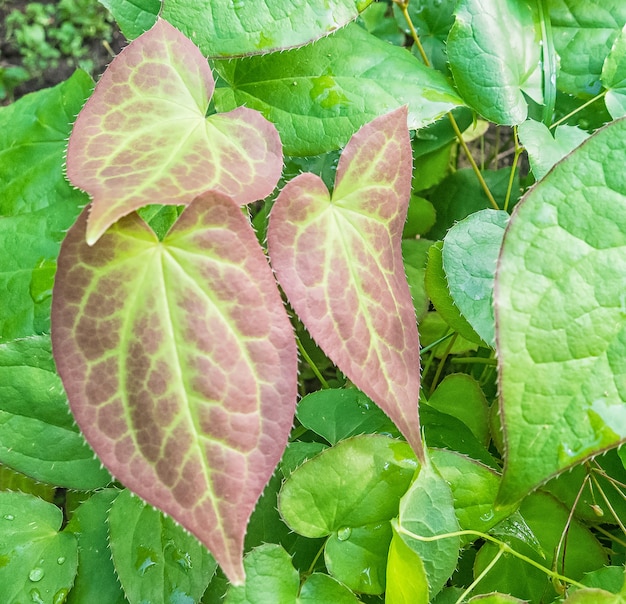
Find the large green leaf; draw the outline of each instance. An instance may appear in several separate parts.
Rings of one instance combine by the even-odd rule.
[[[295,410],[297,358],[292,328],[265,257],[245,216],[233,201],[211,191],[197,198],[185,211],[162,242],[135,213],[115,224],[92,248],[85,243],[86,215],[82,215],[63,243],[53,297],[53,351],[76,421],[104,464],[129,488],[173,517],[206,544],[233,582],[243,581],[241,554],[247,521],[286,445]]]
[[[153,27],[130,44],[114,59],[99,81],[93,94],[78,116],[71,135],[67,155],[67,174],[73,184],[88,192],[93,198],[88,224],[87,239],[91,245],[120,217],[148,204],[188,204],[199,194],[210,189],[226,194],[242,204],[264,198],[274,189],[282,168],[282,152],[277,130],[258,113],[245,108],[206,117],[214,87],[211,69],[197,47],[166,21],[159,19]]]
[[[108,483],[111,479],[79,432],[70,414],[66,396],[60,379],[56,372],[49,336],[34,336],[0,344],[0,462],[37,480],[72,489],[95,489]]]
[[[120,29],[127,39],[131,40],[142,34],[153,26],[157,20],[159,12],[161,8],[161,0],[97,0],[109,10],[119,25]]]
[[[129,491],[124,489],[114,500],[108,516],[110,550],[116,571],[130,604],[141,604],[145,602],[152,604],[169,604],[173,602],[197,602],[204,592],[216,568],[216,563],[206,550],[196,539],[158,511],[147,505]]]
[[[63,175],[64,152],[73,121],[91,90],[93,83],[86,73],[79,70],[68,80],[55,87],[28,95],[11,105],[0,109],[0,286],[3,310],[0,314],[0,341],[49,332],[50,303],[56,259],[63,236],[87,201],[86,196],[69,185]]]
[[[387,585],[385,596],[385,604],[425,604],[429,601],[428,594],[428,583],[422,560],[404,541],[394,530],[388,556],[386,581]]]
[[[540,103],[542,98],[540,62],[541,50],[532,12],[526,0],[460,0],[456,6],[455,22],[450,31],[447,43],[447,54],[456,84],[463,98],[470,106],[487,119],[496,123],[513,125],[522,123],[527,118],[528,106],[524,93]]]
[[[605,101],[608,110],[613,118],[623,117],[626,113],[626,27],[624,27],[616,39],[611,49],[604,62],[601,75],[601,80],[603,85],[607,90]]]
[[[305,173],[290,181],[281,192],[273,207],[268,232],[268,245],[272,265],[291,304],[311,335],[328,356],[351,381],[385,411],[420,456],[421,443],[417,405],[419,394],[419,343],[414,309],[404,270],[401,249],[401,237],[409,199],[411,175],[411,151],[404,107],[376,119],[353,136],[341,155],[332,196],[318,175]]]
[[[232,57],[270,52],[303,45],[327,35],[353,20],[373,1],[371,0],[164,0],[162,16],[195,42],[205,56],[216,58],[223,57]]]
[[[286,52],[230,61],[215,62],[217,70],[228,86],[216,88],[215,103],[218,110],[227,111],[243,105],[260,111],[277,126],[287,155],[314,155],[343,146],[358,128],[376,117],[407,104],[409,129],[417,129],[435,121],[462,101],[443,75],[426,67],[407,51],[379,39],[353,24],[311,45]]]
[[[63,514],[59,508],[34,496],[15,492],[0,492],[0,601],[8,603],[30,602],[48,604],[54,604],[64,601],[73,583],[77,568],[77,547],[76,540],[72,534],[58,532],[63,520]]]
[[[497,271],[495,302],[502,419],[506,446],[506,462],[499,500],[503,504],[512,504],[550,477],[626,439],[626,345],[624,279],[626,272],[626,177],[623,170],[626,154],[622,141],[626,135],[626,120],[617,121],[597,132],[559,164],[525,196],[508,224]]]

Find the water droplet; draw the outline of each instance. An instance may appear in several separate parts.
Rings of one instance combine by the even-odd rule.
[[[4,519],[8,521],[13,521],[15,518],[15,516],[11,514],[7,514],[3,516],[3,520]]]
[[[42,580],[45,574],[45,572],[43,568],[39,567],[35,567],[30,571],[29,576],[30,581],[35,582]]]
[[[339,541],[346,541],[350,538],[352,531],[353,530],[349,527],[344,527],[339,529],[337,533],[337,537]]]
[[[135,562],[135,568],[142,577],[149,569],[157,564],[157,557],[156,552],[149,548],[143,546],[139,546],[137,550],[137,554]]]
[[[175,560],[178,565],[185,571],[189,571],[192,567],[192,562],[190,554],[187,552],[182,552],[179,550],[175,550]]]
[[[361,583],[364,585],[371,585],[372,583],[371,572],[371,568],[369,567],[365,567],[361,572]]]
[[[44,600],[42,599],[41,594],[37,589],[31,589],[29,593],[32,602],[36,604],[45,604]]]
[[[64,564],[66,560],[67,559],[63,556],[61,556],[57,558],[57,563],[60,565]]]
[[[493,510],[489,510],[489,511],[485,513],[480,516],[480,520],[484,522],[488,522],[492,520],[494,518],[494,514]]]
[[[68,589],[63,588],[56,592],[53,598],[53,604],[64,604],[66,601],[68,593]]]

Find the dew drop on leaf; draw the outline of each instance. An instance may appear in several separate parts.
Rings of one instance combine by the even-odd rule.
[[[57,558],[57,562],[59,565],[63,565],[65,563],[66,559],[64,556],[61,556]]]
[[[36,604],[45,604],[44,600],[42,599],[41,594],[37,589],[32,589],[29,593],[32,602]]]
[[[137,556],[135,562],[135,568],[140,575],[143,576],[149,568],[153,567],[157,564],[156,560],[157,556],[155,552],[151,549],[143,546],[139,546],[137,552]]]
[[[349,527],[344,527],[339,529],[337,533],[337,537],[339,541],[346,541],[350,538],[352,531],[353,530]]]
[[[29,576],[29,580],[33,582],[37,582],[43,579],[45,572],[43,568],[39,567],[35,567],[30,571]],[[36,591],[38,590],[34,590],[32,591]]]
[[[13,521],[15,518],[15,516],[11,514],[7,514],[3,516],[3,519],[9,521]]]
[[[63,588],[56,592],[53,598],[53,604],[64,604],[66,601],[68,594],[68,589]]]

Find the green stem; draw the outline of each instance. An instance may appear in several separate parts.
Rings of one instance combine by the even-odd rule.
[[[303,346],[299,338],[296,335],[296,342],[299,350],[301,354],[306,361],[321,384],[323,389],[329,389],[330,387],[328,383],[323,376]]]
[[[326,544],[325,540],[321,547],[318,551],[309,568],[306,574],[311,575],[314,571],[317,562],[325,548]]]
[[[451,331],[445,335],[434,342],[422,348],[420,352],[420,356],[424,355],[425,354],[431,350],[436,347],[441,343],[454,335],[454,331]]]
[[[497,361],[495,358],[475,357],[457,357],[449,360],[451,364],[480,364],[493,366],[497,366]]]
[[[453,346],[456,341],[458,334],[454,333],[440,361],[438,366],[430,388],[430,394],[431,396],[438,382],[444,367],[445,362],[450,353]]]
[[[461,604],[464,600],[473,590],[478,584],[489,572],[495,565],[500,558],[504,554],[504,550],[501,546],[498,552],[491,561],[476,578],[468,587],[459,597],[455,603],[456,604]]]
[[[513,161],[510,173],[509,179],[503,210],[508,212],[508,208],[514,181],[514,178],[517,167],[518,161],[520,156],[525,149],[521,146],[520,147],[517,133],[517,126],[513,127],[514,137],[515,152]]]
[[[542,41],[543,86],[544,98],[543,121],[546,126],[550,126],[554,112],[556,100],[556,87],[557,57],[552,34],[552,29],[547,0],[537,0],[538,11],[541,29]]]
[[[600,93],[594,97],[572,111],[571,112],[552,124],[549,129],[555,128],[568,120],[568,119],[584,109],[598,100],[604,97],[609,90],[605,90]]]
[[[626,528],[618,515],[609,501],[609,500],[594,474],[591,478],[596,488],[600,493],[604,501],[623,533],[626,535]]]

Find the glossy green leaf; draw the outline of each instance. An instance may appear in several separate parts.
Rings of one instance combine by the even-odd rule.
[[[329,34],[353,20],[370,4],[373,0],[281,0],[275,3],[262,0],[164,0],[162,17],[171,23],[196,43],[204,55],[212,58],[233,57],[270,52],[300,46]]]
[[[293,332],[269,267],[249,223],[233,201],[211,191],[197,198],[183,213],[165,239],[159,242],[153,232],[134,213],[117,223],[92,247],[85,243],[86,215],[82,215],[63,243],[53,298],[53,350],[75,419],[102,461],[123,484],[173,517],[206,544],[232,581],[242,580],[241,553],[247,520],[284,450],[292,423],[296,396],[297,357]]]
[[[486,209],[474,213],[451,228],[445,236],[442,254],[443,267],[451,297],[461,313],[484,342],[495,348],[495,322],[493,310],[493,289],[497,260],[509,215],[503,211]]]
[[[410,194],[411,166],[411,150],[406,122],[407,113],[404,107],[374,120],[353,136],[341,155],[332,195],[317,174],[305,173],[292,180],[284,187],[273,206],[268,231],[268,246],[270,258],[280,284],[298,316],[316,342],[343,373],[385,411],[412,446],[417,455],[422,455],[417,404],[419,393],[419,342],[413,304],[405,274],[401,250],[401,236]]]
[[[97,0],[111,12],[124,36],[129,40],[133,40],[148,30],[156,23],[161,6],[161,0]]]
[[[388,556],[386,581],[387,585],[385,596],[385,604],[425,604],[429,601],[428,594],[428,583],[422,560],[405,542],[394,530]]]
[[[472,432],[478,441],[488,446],[490,437],[489,420],[489,406],[484,394],[478,382],[471,375],[457,373],[446,376],[438,386],[428,400],[429,405],[438,410],[462,420]]]
[[[2,298],[2,311],[0,315],[0,342],[49,331],[50,301],[57,255],[64,235],[88,200],[84,194],[71,188],[63,176],[64,153],[73,120],[91,91],[93,83],[86,73],[79,70],[68,80],[53,88],[42,90],[24,97],[9,106],[0,108],[0,243],[0,290]]]
[[[626,389],[623,384],[626,373],[626,341],[624,291],[626,268],[626,182],[622,168],[626,155],[621,142],[626,134],[626,120],[615,122],[595,134],[559,164],[527,194],[508,224],[497,271],[495,301],[501,402],[506,448],[506,463],[499,500],[502,505],[517,502],[530,490],[554,475],[626,439]]]
[[[406,544],[422,559],[427,578],[431,597],[439,592],[456,567],[460,549],[460,536],[448,536],[428,541],[418,539],[418,537],[434,537],[458,531],[459,525],[455,514],[453,497],[449,486],[434,467],[429,458],[421,467],[418,476],[401,500],[397,528]]]
[[[518,126],[518,134],[521,142],[526,149],[533,174],[537,180],[542,179],[552,168],[556,164],[588,138],[589,133],[575,126],[561,125],[554,130],[554,135],[543,123],[532,120],[528,120]]]
[[[165,21],[160,18],[153,27],[130,44],[114,59],[99,81],[94,92],[75,122],[67,152],[67,174],[73,184],[89,193],[93,199],[88,221],[87,241],[91,245],[118,219],[147,204],[187,205],[199,194],[210,189],[226,194],[240,203],[248,203],[265,197],[275,188],[282,168],[281,144],[275,128],[258,113],[242,107],[228,114],[206,115],[214,87],[214,80],[211,69],[196,46]]]
[[[604,62],[601,75],[601,80],[602,84],[607,90],[605,101],[607,108],[614,119],[622,117],[626,114],[626,26],[616,38],[611,49]]]
[[[323,537],[336,532],[390,520],[398,514],[398,502],[409,486],[417,467],[417,462],[407,443],[384,436],[374,435],[365,435],[344,440],[303,464],[286,480],[279,496],[279,509],[284,520],[293,530],[306,537]]]
[[[196,602],[203,594],[216,568],[216,563],[207,551],[195,538],[185,531],[171,519],[146,504],[128,490],[124,490],[113,501],[108,518],[110,548],[115,569],[130,604],[140,604],[147,601],[153,604],[169,604],[173,602]]]
[[[611,48],[614,41],[626,23],[626,4],[620,0],[551,0],[548,5],[553,30],[554,44],[559,57],[559,71],[556,88],[565,93],[586,98],[598,94],[601,89],[600,77],[604,61]]]
[[[363,28],[353,24],[313,44],[283,53],[216,63],[216,70],[228,86],[216,88],[215,103],[218,111],[227,111],[243,105],[261,111],[278,128],[287,155],[314,155],[344,146],[357,129],[374,118],[406,104],[408,108],[408,125],[410,129],[420,128],[436,120],[462,102],[455,91],[442,74],[427,68],[415,57],[402,48],[396,47],[367,33]]]
[[[389,521],[355,528],[345,527],[330,535],[325,545],[324,556],[326,566],[330,574],[353,591],[368,594],[380,594],[384,592],[388,553],[392,536],[392,530]]]
[[[541,55],[539,40],[530,6],[524,0],[459,0],[455,12],[455,22],[450,31],[446,47],[451,70],[460,94],[469,105],[485,118],[499,124],[513,125],[522,123],[527,118],[528,106],[524,93],[538,102],[542,102],[541,73],[539,66]]]
[[[77,546],[75,537],[71,534],[58,532],[63,520],[62,511],[55,506],[30,495],[14,492],[0,492],[0,601],[8,603],[31,602],[48,604],[63,602],[73,583],[77,568]]]
[[[127,604],[127,600],[115,572],[109,547],[107,518],[113,501],[119,494],[118,489],[106,489],[96,493],[78,507],[64,531],[75,534],[78,544],[78,572],[66,604],[83,604],[87,602],[102,604]]]
[[[70,414],[67,399],[60,379],[56,372],[49,336],[34,336],[0,344],[0,462],[39,481],[67,488],[82,490],[96,489],[107,484],[111,478],[79,432]]]
[[[266,544],[254,549],[245,556],[244,563],[246,574],[246,584],[238,587],[231,586],[225,600],[225,604],[291,604],[319,604],[325,602],[336,604],[357,604],[358,600],[347,588],[328,576],[317,573],[311,574],[301,586],[298,572],[294,569],[289,555],[280,545]]]
[[[297,407],[296,416],[303,425],[323,437],[333,445],[351,436],[362,434],[384,433],[399,437],[399,433],[389,418],[365,394],[354,388],[345,389],[329,389],[316,391],[302,398]]]

